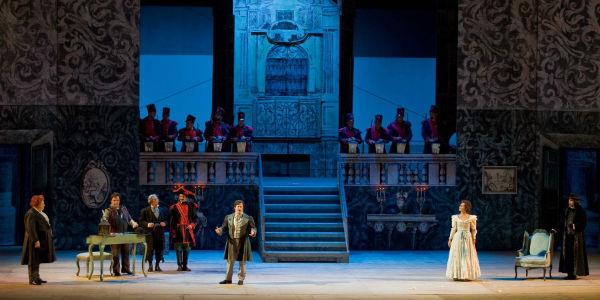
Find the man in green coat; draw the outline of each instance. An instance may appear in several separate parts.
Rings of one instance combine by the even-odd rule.
[[[218,235],[222,235],[224,229],[228,229],[228,238],[226,243],[224,257],[227,261],[227,268],[226,279],[220,282],[220,284],[232,284],[233,269],[235,261],[239,261],[238,285],[243,285],[246,273],[246,261],[252,259],[252,251],[249,237],[255,237],[257,232],[255,223],[253,218],[243,212],[245,203],[241,200],[236,200],[233,205],[235,212],[226,216],[221,227],[217,227],[215,231]]]

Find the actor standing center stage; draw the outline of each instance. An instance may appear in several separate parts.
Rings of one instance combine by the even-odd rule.
[[[467,200],[462,200],[459,207],[460,214],[451,216],[452,224],[452,228],[449,236],[448,245],[450,248],[447,265],[446,276],[448,279],[459,280],[475,280],[479,279],[481,275],[477,252],[475,247],[477,230],[476,228],[477,216],[470,214],[471,210],[471,202]]]
[[[219,236],[223,234],[223,229],[228,229],[228,237],[225,248],[224,257],[227,261],[227,266],[226,279],[220,282],[220,284],[232,284],[233,270],[236,259],[239,263],[238,285],[243,285],[246,273],[246,261],[252,259],[252,251],[249,237],[256,237],[256,228],[255,223],[252,217],[243,213],[244,207],[244,203],[241,199],[234,202],[234,208],[235,212],[226,216],[221,227],[217,227],[215,231]]]

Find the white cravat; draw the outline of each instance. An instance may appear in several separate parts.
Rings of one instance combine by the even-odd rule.
[[[49,218],[43,211],[41,211],[34,207],[35,210],[42,215],[48,224],[49,225],[50,225]]]

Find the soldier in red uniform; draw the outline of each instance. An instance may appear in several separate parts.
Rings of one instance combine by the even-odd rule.
[[[140,121],[140,140],[142,144],[141,147],[142,151],[146,151],[144,143],[146,142],[150,142],[154,143],[153,147],[154,151],[158,150],[158,146],[157,142],[159,141],[161,133],[161,129],[160,122],[156,118],[156,108],[154,104],[150,104],[145,107],[147,107],[148,115]]]
[[[245,125],[245,116],[244,112],[238,112],[238,122],[237,126],[232,129],[230,133],[230,140],[233,142],[234,152],[237,152],[237,146],[236,142],[246,142],[245,152],[251,152],[251,143],[253,136],[253,127]]]
[[[361,131],[354,127],[354,117],[352,113],[347,113],[345,117],[346,126],[338,130],[338,139],[340,143],[340,153],[349,153],[349,144],[352,143],[357,144],[361,144],[363,141],[361,137]],[[357,153],[359,152],[357,147]]]
[[[175,144],[174,142],[177,136],[178,131],[177,130],[177,122],[173,121],[169,119],[170,115],[170,107],[163,107],[162,118],[160,122],[161,128],[161,136],[160,141],[163,142],[163,148],[161,148],[164,152],[164,142],[173,142],[171,151],[174,152],[176,151]]]
[[[368,146],[368,153],[376,153],[376,144],[385,144],[391,139],[389,135],[387,130],[381,126],[382,124],[382,118],[383,118],[381,114],[377,114],[375,117],[375,124],[371,127],[366,129],[366,134],[365,138],[367,142]],[[386,153],[384,146],[383,153]]]
[[[438,122],[438,115],[439,111],[436,105],[432,105],[430,109],[430,118],[423,121],[422,126],[422,135],[424,142],[424,149],[423,153],[428,154],[432,154],[432,143],[441,143],[440,139],[438,127],[439,123]]]
[[[397,143],[404,143],[406,144],[404,152],[406,154],[410,153],[410,142],[412,138],[412,130],[410,122],[404,120],[405,108],[397,108],[396,120],[389,124],[387,128],[389,134],[392,140],[392,144],[390,149],[390,153],[397,153]]]
[[[222,143],[222,151],[226,151],[225,143],[229,134],[230,130],[230,126],[224,122],[222,120],[225,112],[223,108],[217,106],[217,108],[211,117],[211,120],[205,123],[205,129],[204,136],[207,141],[206,148],[206,152],[215,152],[214,147],[214,143]]]
[[[196,205],[189,202],[188,201],[186,193],[190,192],[181,187],[175,191],[178,195],[178,202],[170,207],[170,228],[176,254],[178,267],[177,271],[191,271],[188,267],[188,258],[191,250],[191,246],[195,246],[195,237],[194,230],[197,225]]]
[[[181,152],[187,152],[186,142],[194,142],[194,147],[193,152],[198,152],[199,150],[198,143],[203,142],[202,131],[194,127],[194,123],[196,119],[193,115],[188,115],[186,119],[186,127],[179,130],[178,136],[178,140],[182,142]]]

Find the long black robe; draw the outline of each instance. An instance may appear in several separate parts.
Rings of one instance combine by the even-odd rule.
[[[573,274],[579,276],[585,276],[589,275],[589,270],[585,244],[584,233],[587,222],[585,210],[580,205],[576,205],[574,211],[575,215],[573,219],[573,224],[575,224],[575,230],[569,230],[568,217],[569,212],[571,209],[567,208],[564,215],[563,238],[562,249],[560,259],[559,271],[563,273]]]
[[[24,220],[25,224],[25,233],[22,251],[21,264],[24,265],[38,265],[41,263],[50,263],[54,262],[56,258],[55,253],[52,232],[50,224],[45,219],[40,212],[33,208],[30,208],[25,215]],[[40,241],[40,248],[35,248],[34,246],[36,241]]]

